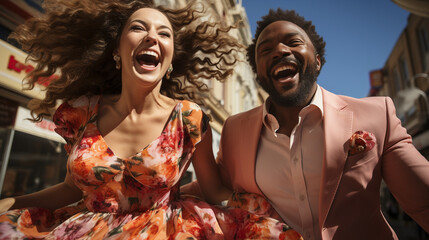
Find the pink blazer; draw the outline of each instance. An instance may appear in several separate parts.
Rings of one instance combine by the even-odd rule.
[[[429,233],[429,162],[414,148],[410,137],[401,125],[400,120],[396,117],[394,105],[390,98],[382,97],[375,97],[359,99],[336,95],[322,89],[324,106],[325,153],[322,172],[321,190],[319,194],[319,224],[323,239],[397,239],[396,235],[386,221],[381,212],[380,203],[380,184],[383,179],[390,190],[405,211]],[[217,159],[224,183],[234,190],[263,194],[257,185],[255,178],[255,160],[262,124],[262,106],[246,112],[229,117],[223,127],[219,152]],[[376,144],[371,151],[359,154],[348,156],[349,145],[348,140],[358,129],[373,133],[376,139]]]

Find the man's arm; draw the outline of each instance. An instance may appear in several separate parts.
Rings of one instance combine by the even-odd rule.
[[[412,144],[411,137],[407,134],[406,129],[401,126],[401,122],[396,116],[396,112],[392,100],[386,97],[387,121],[387,134],[382,157],[382,169],[384,179],[389,189],[397,200],[399,204],[409,216],[410,216],[427,232],[429,232],[429,163],[418,151]]]

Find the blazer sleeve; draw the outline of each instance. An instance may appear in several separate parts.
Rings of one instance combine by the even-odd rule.
[[[218,153],[217,154],[216,161],[219,171],[222,182],[223,183],[225,187],[229,188],[230,190],[234,190],[231,180],[231,175],[229,174],[232,174],[226,162],[224,153],[225,145],[231,143],[228,143],[229,139],[228,135],[230,134],[229,131],[229,118],[227,118],[223,126],[221,136]]]
[[[413,145],[411,138],[407,133],[405,128],[401,126],[401,122],[396,116],[396,111],[391,98],[386,98],[386,108],[387,128],[382,158],[382,169],[383,177],[389,189],[405,212],[410,216],[427,232],[429,232],[429,162],[419,152]]]

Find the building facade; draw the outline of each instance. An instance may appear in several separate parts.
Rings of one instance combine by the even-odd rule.
[[[25,61],[26,54],[6,39],[13,29],[30,17],[40,13],[41,9],[41,1],[6,0],[0,2],[0,194],[0,198],[30,193],[51,186],[63,180],[66,172],[66,154],[63,146],[65,141],[53,131],[55,126],[48,118],[37,124],[27,120],[30,116],[30,112],[26,106],[31,98],[43,98],[43,84],[38,84],[32,91],[23,91],[22,78],[35,67],[30,63]]]
[[[377,82],[372,76],[372,88],[369,95],[390,96],[394,101],[398,116],[401,120],[404,127],[406,127],[408,132],[413,138],[413,143],[420,152],[427,158],[429,158],[429,106],[428,102],[429,86],[429,18],[422,17],[411,13],[408,18],[408,24],[398,39],[387,60],[383,68],[370,73],[382,80]]]
[[[413,143],[423,156],[429,159],[429,104],[428,100],[429,92],[429,18],[411,13],[408,18],[408,23],[398,39],[386,61],[384,67],[381,69],[370,72],[370,77],[371,85],[370,96],[388,96],[392,98],[394,102],[397,115],[406,129],[413,139]],[[382,209],[387,219],[398,234],[399,239],[429,239],[429,235],[422,230],[416,223],[401,210],[393,196],[384,184],[381,189],[381,195]]]
[[[26,74],[33,69],[32,64],[25,61],[26,54],[12,42],[8,41],[7,37],[18,25],[24,23],[26,19],[41,13],[43,0],[1,0],[0,5],[0,198],[14,196],[37,191],[60,182],[64,179],[66,170],[66,156],[63,139],[54,132],[54,124],[48,118],[37,124],[25,119],[31,117],[27,105],[32,98],[43,98],[43,85],[37,85],[32,91],[23,91],[22,80]],[[213,147],[215,156],[218,149],[223,122],[229,115],[247,110],[261,103],[262,99],[257,89],[252,70],[248,64],[243,61],[236,64],[234,74],[226,81],[222,83],[214,80],[206,83],[211,91],[204,98],[204,109],[212,118],[211,124],[213,132]],[[237,25],[232,34],[236,37],[245,45],[250,44],[251,38],[250,28],[245,11],[240,1],[231,0],[211,1],[200,0],[205,4],[207,11],[207,20],[214,19],[221,22],[226,26]],[[155,0],[156,4],[174,8],[185,6],[190,1],[186,0]],[[184,183],[196,178],[191,166],[185,176]],[[243,52],[241,58],[246,59]]]

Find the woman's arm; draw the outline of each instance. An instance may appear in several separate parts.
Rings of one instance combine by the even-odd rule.
[[[56,209],[78,201],[82,198],[82,191],[78,188],[75,185],[67,173],[65,180],[61,183],[37,192],[29,194],[16,197],[7,198],[0,200],[0,213],[13,209],[21,208],[34,207],[38,207],[52,209]]]
[[[212,147],[212,134],[210,126],[209,126],[205,135],[201,141],[197,146],[192,159],[192,163],[197,177],[199,186],[202,193],[206,201],[212,204],[218,204],[225,200],[227,200],[232,193],[232,191],[224,186],[220,177],[219,170],[214,158]]]

